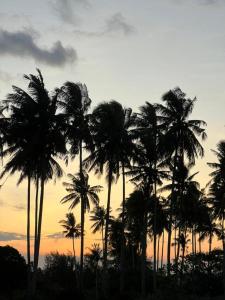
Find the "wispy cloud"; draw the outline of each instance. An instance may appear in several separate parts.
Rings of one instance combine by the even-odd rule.
[[[0,55],[9,55],[17,57],[26,57],[34,59],[35,61],[53,66],[62,66],[68,63],[74,62],[77,58],[77,54],[75,50],[71,47],[65,48],[60,41],[56,41],[50,49],[46,49],[38,46],[36,42],[35,37],[30,30],[26,30],[14,32],[10,32],[5,30],[0,30]]]
[[[26,238],[26,236],[25,235],[13,232],[8,232],[0,231],[0,241],[5,241],[20,240],[25,240]]]
[[[91,6],[87,0],[56,0],[52,2],[50,2],[50,3],[56,15],[65,23],[76,25],[80,23],[81,21],[81,19],[78,13],[77,12],[78,7],[87,8]]]
[[[134,26],[128,23],[126,19],[123,15],[123,14],[119,12],[114,14],[105,21],[105,25],[103,29],[104,30],[96,31],[89,31],[75,30],[74,33],[78,35],[89,37],[99,37],[112,35],[117,34],[121,34],[125,36],[127,36],[135,33],[136,30]]]
[[[63,236],[62,232],[57,232],[50,234],[46,235],[46,238],[54,239],[58,239],[63,238]]]

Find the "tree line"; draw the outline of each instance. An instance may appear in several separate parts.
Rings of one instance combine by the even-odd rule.
[[[118,101],[101,102],[91,112],[91,101],[85,84],[69,82],[51,92],[46,89],[41,72],[37,69],[38,75],[31,74],[23,76],[27,81],[27,91],[15,86],[2,102],[1,107],[0,129],[1,155],[6,158],[1,177],[19,172],[20,176],[18,182],[27,181],[27,254],[28,276],[28,296],[35,296],[37,279],[45,190],[45,186],[50,179],[62,177],[63,173],[59,161],[63,159],[68,163],[73,159],[78,159],[80,168],[68,176],[69,182],[63,183],[67,193],[60,201],[64,204],[69,203],[69,210],[74,210],[80,202],[80,224],[76,223],[75,217],[71,211],[66,215],[66,219],[60,221],[66,237],[73,238],[73,257],[78,288],[84,293],[84,238],[85,215],[92,208],[90,218],[93,223],[92,228],[93,233],[101,232],[103,246],[95,245],[93,252],[101,258],[101,284],[102,294],[107,298],[110,287],[110,266],[115,262],[119,276],[120,293],[123,294],[126,284],[126,278],[129,268],[140,271],[141,282],[140,287],[141,295],[145,296],[149,281],[148,272],[149,264],[146,253],[148,238],[152,239],[153,251],[153,274],[152,281],[153,291],[157,291],[157,273],[164,266],[163,255],[167,254],[166,269],[167,278],[173,277],[181,284],[187,251],[187,247],[191,237],[192,254],[202,253],[201,244],[208,237],[210,254],[212,250],[212,240],[215,235],[222,241],[224,285],[225,291],[225,250],[224,223],[225,203],[224,199],[225,185],[225,141],[220,141],[215,151],[216,163],[207,163],[212,169],[210,182],[205,189],[201,189],[199,184],[195,179],[196,173],[191,172],[191,168],[195,165],[198,158],[205,156],[202,144],[206,137],[206,122],[190,118],[197,98],[190,99],[178,87],[163,94],[161,103],[146,103],[139,108],[138,112],[133,112],[131,108],[125,108]],[[118,217],[114,218],[111,213],[111,187],[122,176],[122,197]],[[88,173],[92,171],[97,175],[104,175],[107,183],[107,196],[105,207],[99,204],[99,194],[103,186],[90,186]],[[35,196],[33,200],[35,204],[34,257],[32,262],[30,245],[31,235],[30,229],[31,191],[34,186]],[[74,240],[80,238],[80,254],[79,265],[76,259]],[[129,180],[134,186],[133,192],[126,198],[126,185]],[[174,261],[172,265],[171,249],[174,249]]]

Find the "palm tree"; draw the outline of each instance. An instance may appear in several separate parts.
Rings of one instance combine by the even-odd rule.
[[[67,82],[60,88],[60,104],[63,110],[67,117],[67,130],[66,134],[69,141],[70,147],[70,153],[73,159],[79,152],[79,172],[81,180],[83,180],[83,147],[84,145],[88,150],[92,149],[92,139],[89,128],[89,118],[88,111],[90,107],[91,103],[91,99],[89,98],[87,89],[85,85],[79,83]],[[83,263],[84,243],[84,229],[85,201],[83,198],[86,196],[81,195],[81,237],[80,258],[81,280],[81,286],[82,284]]]
[[[94,145],[94,150],[85,161],[86,166],[91,170],[95,169],[95,173],[102,174],[105,169],[108,186],[108,190],[106,214],[104,246],[103,261],[103,272],[106,276],[107,271],[108,238],[109,228],[111,193],[111,188],[113,181],[119,177],[120,172],[120,168],[122,168],[123,180],[123,204],[125,197],[125,168],[129,164],[131,155],[133,152],[133,146],[132,139],[129,133],[129,128],[131,123],[130,110],[124,110],[121,104],[115,101],[112,101],[107,103],[103,103],[97,106],[94,110],[91,119],[91,129]],[[104,291],[106,294],[106,283],[107,279],[104,275],[104,283],[103,285]]]
[[[175,175],[179,162],[184,163],[185,156],[191,164],[195,164],[195,160],[198,156],[202,157],[204,154],[204,150],[197,137],[200,137],[203,141],[206,137],[204,126],[207,124],[200,120],[190,120],[189,118],[193,110],[196,98],[192,99],[186,98],[186,95],[178,88],[171,90],[164,95],[162,99],[166,105],[159,104],[157,108],[160,115],[161,124],[163,125],[165,133],[160,149],[163,149],[163,154],[171,160],[173,161],[172,180],[172,194],[170,200],[170,205],[171,211],[170,216],[168,237],[167,260],[167,268],[168,276],[170,273],[170,254],[172,227],[172,208],[175,195],[174,184],[175,186]]]
[[[102,246],[102,252],[104,248],[104,231],[106,215],[106,209],[103,207],[105,206],[96,206],[91,213],[93,214],[90,217],[90,221],[94,222],[91,227],[93,235],[94,234],[101,230]],[[114,218],[110,216],[110,221],[114,220],[112,219]],[[110,211],[111,213],[111,210]]]
[[[98,206],[99,202],[99,200],[98,193],[102,190],[102,186],[98,185],[94,186],[90,186],[89,183],[89,177],[87,173],[83,172],[81,177],[79,172],[77,175],[68,174],[68,178],[70,179],[70,182],[63,182],[63,184],[68,194],[61,199],[61,203],[64,203],[71,202],[70,206],[69,207],[70,210],[74,209],[80,202],[82,207],[83,204],[84,214],[85,214],[86,211],[90,212],[90,203],[91,201],[94,206]],[[82,224],[81,225],[81,239],[84,235],[84,224],[85,220],[84,216],[80,220],[84,223]],[[84,242],[84,237],[82,240],[83,244]],[[80,264],[81,262],[82,256],[81,258],[80,256]],[[81,252],[81,257],[83,254],[81,250]],[[81,274],[81,281],[82,279],[82,272]],[[81,268],[81,272],[83,271]]]
[[[153,192],[155,200],[157,197],[157,178],[156,178],[158,170],[157,165],[161,158],[159,148],[158,150],[159,141],[161,137],[162,133],[162,126],[159,122],[159,117],[157,113],[157,105],[146,102],[145,105],[140,107],[140,113],[137,114],[136,123],[137,126],[136,131],[138,136],[137,137],[141,146],[145,148],[145,154],[149,164],[152,170],[151,173],[153,173],[150,180],[153,187]],[[153,215],[153,234],[154,238],[153,247],[154,251],[153,272],[153,280],[154,292],[156,289],[156,259],[157,261],[156,253],[156,249],[157,245],[156,244],[157,236],[156,232],[157,222],[157,201],[153,201],[155,205]]]
[[[66,152],[64,131],[65,127],[65,119],[64,115],[57,112],[58,96],[57,90],[51,98],[45,87],[41,72],[38,70],[37,76],[31,74],[23,76],[28,80],[28,93],[20,88],[13,86],[13,93],[9,94],[5,102],[6,106],[10,111],[9,133],[7,137],[7,141],[8,147],[5,151],[4,155],[10,155],[10,159],[5,166],[2,176],[6,173],[12,174],[17,171],[22,172],[19,181],[20,183],[24,178],[28,177],[28,212],[30,207],[29,204],[29,190],[30,180],[38,177],[40,180],[40,187],[39,210],[37,232],[34,249],[34,263],[33,292],[35,292],[37,267],[38,267],[41,233],[43,209],[44,193],[45,183],[54,176],[58,177],[62,176],[62,171],[55,158],[64,156]]]
[[[80,237],[81,235],[81,226],[80,224],[76,224],[76,220],[74,214],[70,212],[66,214],[66,219],[59,221],[59,222],[63,228],[63,233],[66,238],[68,238],[72,239],[73,252],[74,260],[74,267],[76,271],[76,262],[75,243],[75,239]]]
[[[217,148],[216,150],[212,150],[215,155],[216,155],[217,161],[216,163],[208,163],[208,164],[213,170],[214,171],[209,174],[212,178],[211,183],[209,190],[210,197],[211,199],[211,204],[215,218],[219,220],[220,222],[221,232],[220,236],[221,236],[223,251],[223,277],[224,295],[225,293],[225,236],[224,232],[225,210],[225,141],[223,140],[217,144]]]

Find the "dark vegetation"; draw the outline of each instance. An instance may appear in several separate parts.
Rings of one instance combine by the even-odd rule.
[[[1,177],[19,172],[19,182],[27,180],[27,265],[15,249],[2,247],[0,260],[4,262],[0,270],[12,279],[6,284],[2,281],[3,299],[65,299],[71,297],[79,299],[201,299],[215,298],[225,295],[225,239],[224,235],[225,191],[225,141],[220,141],[215,152],[216,162],[207,164],[212,168],[211,181],[203,190],[196,179],[197,172],[192,171],[197,159],[203,157],[204,153],[202,142],[206,137],[204,121],[190,119],[197,98],[190,99],[178,88],[171,90],[163,95],[161,103],[152,104],[148,102],[141,106],[138,112],[133,112],[131,108],[124,108],[118,101],[102,102],[90,112],[91,101],[85,85],[68,82],[50,94],[45,87],[41,72],[36,75],[24,76],[28,82],[28,92],[14,86],[12,91],[2,103],[0,124],[1,152],[6,161]],[[38,268],[43,208],[45,186],[48,181],[62,176],[60,162],[63,158],[69,164],[73,158],[79,160],[79,169],[68,175],[68,182],[64,182],[66,193],[61,202],[71,210],[61,222],[64,236],[71,239],[71,256],[54,253],[47,255],[44,270]],[[93,233],[100,232],[103,241],[99,244],[95,244],[89,249],[88,254],[84,253],[84,227],[88,212],[93,223],[90,229]],[[104,187],[89,185],[89,174],[92,170],[95,175],[105,175],[107,186],[107,198],[104,207],[99,204],[99,194]],[[122,180],[122,196],[121,203],[116,219],[111,213],[111,205],[114,197],[111,193],[112,184],[116,183],[120,176]],[[34,257],[31,259],[30,204],[33,200],[35,205]],[[72,211],[80,204],[80,223],[77,223]],[[221,249],[212,249],[212,242],[215,237],[221,241]],[[129,196],[126,192],[126,185],[129,180],[134,186],[134,190]],[[149,242],[153,250],[152,260],[147,260],[147,246]],[[80,239],[81,250],[78,261],[75,242]],[[202,242],[208,240],[208,252],[202,252]],[[31,189],[35,189],[35,199],[31,199]],[[11,251],[17,257],[14,263]]]

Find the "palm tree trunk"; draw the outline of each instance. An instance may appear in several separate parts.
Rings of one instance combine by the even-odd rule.
[[[199,234],[199,240],[198,238],[199,244],[199,253],[203,252],[201,250],[201,245],[200,232]]]
[[[31,278],[31,273],[30,250],[30,198],[31,182],[31,178],[29,174],[28,176],[28,181],[27,198],[27,256],[28,272],[28,276],[27,287],[28,299],[30,296]]]
[[[37,240],[35,241],[34,258],[34,269],[32,287],[32,293],[34,296],[36,289],[37,272],[38,266],[39,257],[40,245],[41,235],[42,221],[43,209],[44,191],[44,178],[42,175],[41,180],[40,199],[40,204],[38,221]]]
[[[105,234],[104,243],[103,262],[103,291],[105,295],[106,296],[107,296],[107,292],[108,286],[107,288],[108,282],[107,262],[108,248],[108,236],[109,226],[110,208],[111,189],[112,181],[112,168],[110,165],[109,169],[108,180],[108,190],[107,203],[107,207],[105,225]]]
[[[163,261],[164,247],[164,231],[163,229],[162,238],[162,243],[161,256],[161,270],[163,267]]]
[[[157,252],[157,268],[156,269],[158,273],[159,265],[159,261],[160,247],[160,235],[158,235],[158,239]]]
[[[103,224],[101,229],[102,241],[102,254],[104,251],[104,228]]]
[[[168,238],[167,253],[167,273],[168,277],[170,275],[171,267],[170,259],[171,253],[171,245],[172,227],[172,214],[173,212],[172,207],[173,209],[174,194],[175,176],[176,165],[177,163],[178,147],[176,147],[175,155],[174,157],[174,161],[172,183],[172,187],[170,203],[169,214],[168,234]]]
[[[153,228],[153,235],[154,233],[153,241],[153,245],[154,249],[153,251],[154,255],[153,270],[153,293],[156,292],[157,285],[156,270],[156,263],[157,257],[156,257],[157,239],[157,234],[156,230],[157,224],[157,201],[156,196],[157,198],[156,191],[156,181],[154,184],[154,193],[155,197],[154,210],[154,214],[153,219],[154,217],[153,223],[154,221]]]
[[[75,246],[75,240],[73,235],[72,242],[73,246],[73,250],[74,264],[74,268],[76,271],[76,259]]]
[[[223,211],[222,224],[222,238],[223,254],[223,291],[225,297],[225,243],[224,228],[224,222],[225,216]]]
[[[120,290],[121,294],[124,290],[125,272],[125,233],[124,234],[125,228],[125,172],[124,163],[122,163],[122,191],[123,189],[122,196],[122,239],[121,248],[120,267]]]
[[[212,247],[212,233],[210,233],[209,238],[209,255],[211,253]]]
[[[143,229],[141,237],[141,249],[142,247],[141,256],[141,293],[143,297],[145,297],[146,291],[146,257],[147,239],[147,212],[145,212],[143,219]]]
[[[81,292],[83,289],[83,264],[84,246],[84,209],[84,198],[82,194],[81,197],[81,238],[80,255],[80,284]],[[80,172],[80,178],[82,182],[83,180],[83,169],[82,167],[83,163],[82,154],[82,140],[80,140],[79,147],[79,160],[80,160],[79,164]]]
[[[35,236],[34,241],[38,240],[37,239],[37,235],[38,221],[38,204],[39,188],[39,179],[37,175],[36,182],[36,188],[35,203]]]

